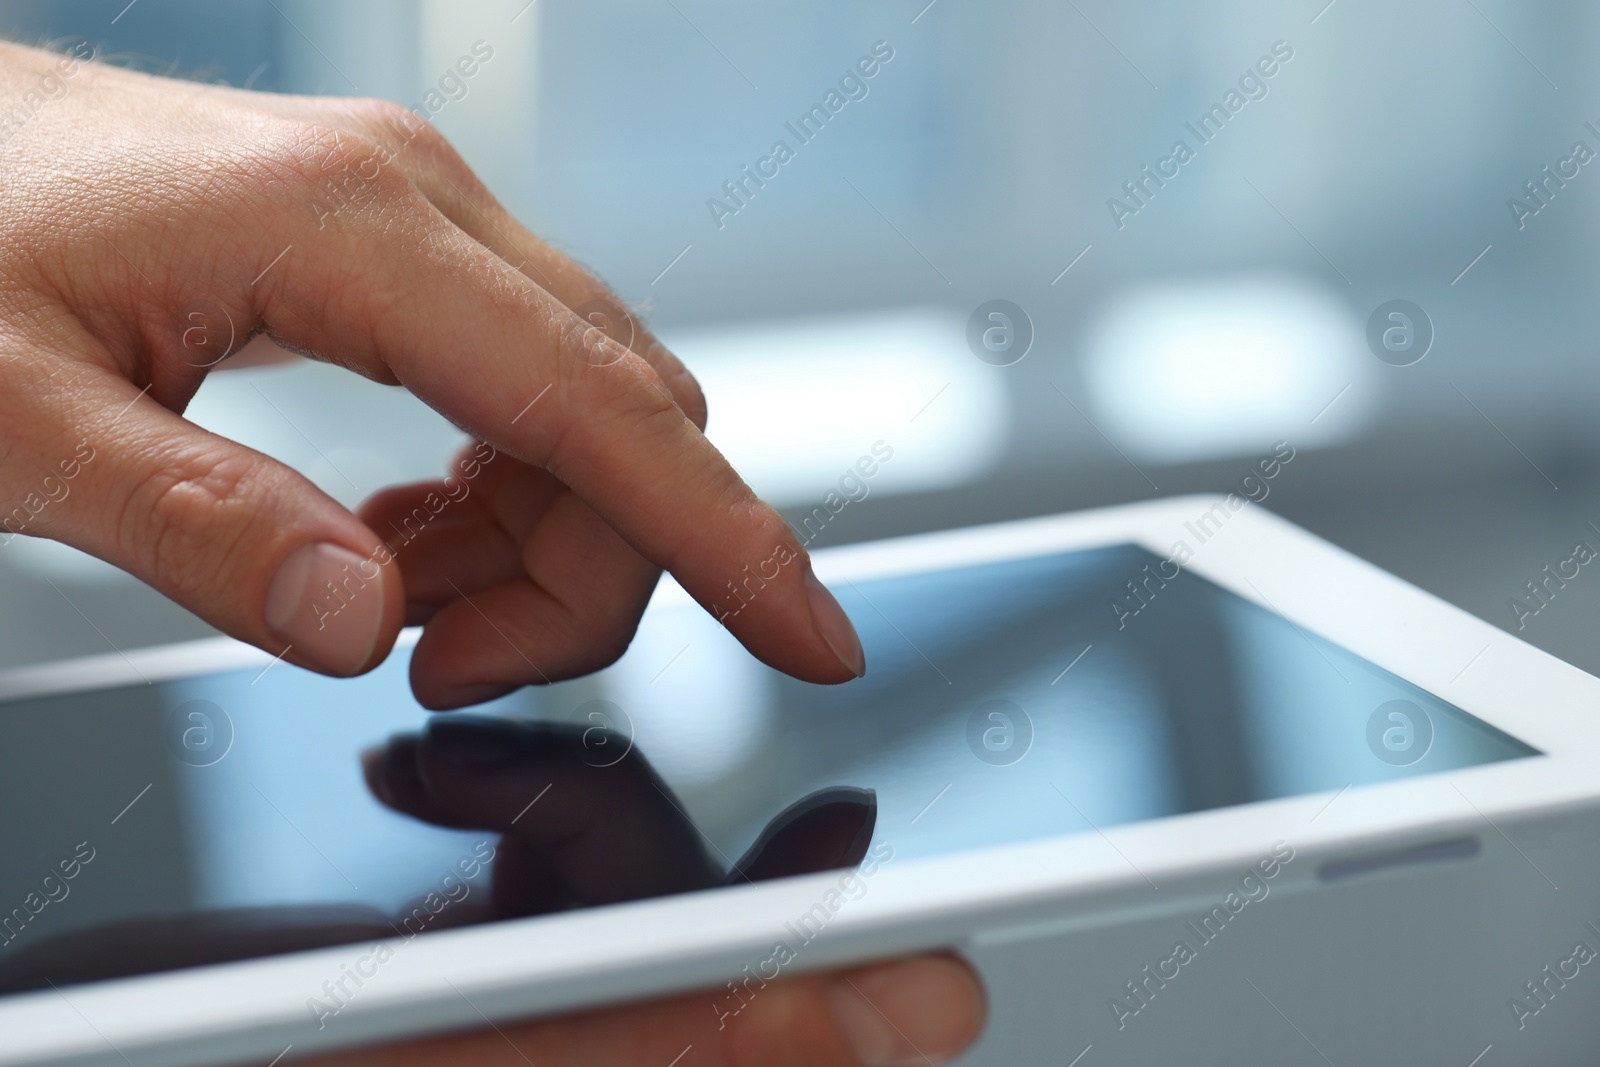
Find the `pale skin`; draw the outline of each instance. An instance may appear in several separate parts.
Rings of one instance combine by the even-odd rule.
[[[154,78],[58,54],[0,44],[0,185],[0,536],[42,536],[74,546],[129,571],[226,633],[314,671],[358,675],[386,658],[403,623],[427,623],[412,662],[412,688],[424,706],[446,710],[607,665],[625,649],[660,571],[665,568],[760,660],[809,682],[842,683],[866,670],[856,633],[780,517],[757,498],[704,436],[706,404],[689,370],[642,328],[619,329],[586,309],[622,307],[597,280],[511,218],[435,129],[401,107],[371,100],[274,96]],[[983,1025],[984,995],[969,967],[950,956],[929,956],[834,974],[778,978],[720,1028],[711,992],[320,1058],[319,1064],[666,1064],[691,1044],[682,1065],[937,1063],[969,1045]],[[449,484],[389,488],[352,513],[293,470],[181,417],[202,380],[259,333],[292,350],[412,392],[495,452],[473,480],[473,491],[402,548],[390,549],[393,527]],[[730,599],[728,583],[779,548],[795,557],[747,603]]]

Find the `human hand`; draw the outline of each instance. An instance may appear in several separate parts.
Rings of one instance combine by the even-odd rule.
[[[11,45],[0,45],[0,98],[25,101],[25,119],[1,128],[0,323],[0,532],[56,538],[128,570],[227,633],[316,671],[356,675],[383,660],[405,618],[428,624],[412,658],[412,688],[427,707],[454,707],[606,665],[624,649],[663,566],[707,609],[740,606],[730,590],[739,582],[750,602],[725,622],[758,658],[810,682],[841,682],[865,670],[859,642],[844,612],[813,576],[803,547],[703,437],[704,398],[683,365],[632,320],[596,280],[512,220],[435,130],[405,109],[381,101],[272,96],[162,79]],[[260,331],[286,347],[411,390],[477,439],[470,495],[462,465],[445,482],[386,490],[353,515],[290,468],[180,418],[207,372]],[[441,500],[451,501],[400,556],[375,532]]]
[[[611,1067],[620,1063],[685,1067],[872,1067],[935,1064],[952,1059],[976,1039],[985,1017],[984,993],[970,969],[952,956],[931,955],[833,973],[781,978],[757,990],[743,1010],[720,1026],[712,1005],[728,994],[715,990],[459,1035],[450,1035],[296,1061],[306,1067],[436,1067],[463,1064],[485,1067]]]

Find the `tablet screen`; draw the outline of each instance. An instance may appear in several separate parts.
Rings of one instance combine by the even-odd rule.
[[[0,988],[14,989],[254,955],[595,904],[849,863],[889,843],[896,861],[1538,755],[1534,749],[1297,625],[1137,547],[1119,546],[838,584],[835,590],[860,631],[870,668],[865,678],[836,688],[800,683],[762,667],[698,607],[669,608],[648,614],[629,653],[600,674],[504,697],[436,737],[426,728],[463,714],[429,715],[409,697],[404,652],[360,680],[330,680],[285,665],[15,702],[0,707]],[[821,789],[834,807],[773,819]]]

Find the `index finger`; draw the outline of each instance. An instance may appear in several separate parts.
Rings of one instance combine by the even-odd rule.
[[[596,276],[528,229],[503,207],[438,129],[414,111],[381,99],[273,97],[261,103],[284,115],[325,121],[372,139],[380,149],[371,164],[397,167],[450,222],[531,279],[578,315],[648,361],[692,421],[703,431],[707,422],[704,397],[692,374]]]
[[[815,577],[806,551],[784,521],[758,498],[678,406],[652,367],[454,226],[408,182],[385,197],[386,211],[338,220],[336,233],[307,231],[305,261],[269,276],[258,305],[271,331],[294,346],[336,354],[375,378],[397,380],[466,431],[526,462],[546,467],[614,527],[640,554],[666,569],[758,658],[787,673],[812,682],[842,682],[865,673],[864,655],[858,637],[840,605]],[[385,172],[378,181],[404,181]]]

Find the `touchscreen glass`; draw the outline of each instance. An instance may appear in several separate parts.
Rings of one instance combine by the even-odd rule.
[[[1187,571],[1167,577],[1156,555],[1120,546],[835,585],[864,641],[868,675],[838,688],[799,683],[763,667],[696,606],[651,612],[621,661],[592,677],[522,691],[468,713],[428,714],[409,697],[404,651],[365,678],[333,681],[285,665],[0,704],[0,990],[14,990],[450,927],[872,861],[889,842],[896,861],[1537,755],[1534,749],[1324,639]]]

